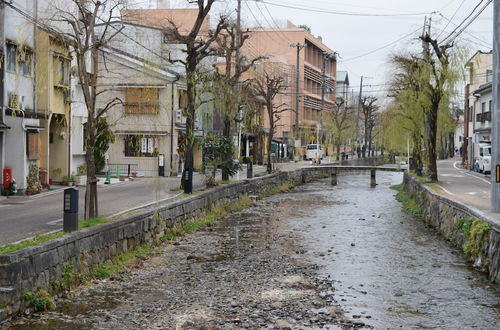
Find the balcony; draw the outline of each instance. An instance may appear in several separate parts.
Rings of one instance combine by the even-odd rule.
[[[476,114],[476,122],[482,122],[480,123],[486,122],[490,122],[491,120],[491,112],[487,111],[489,112],[480,113]]]

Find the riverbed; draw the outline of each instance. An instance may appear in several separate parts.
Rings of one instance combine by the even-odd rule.
[[[389,187],[402,182],[402,175],[398,173],[377,173],[378,186],[370,189],[368,173],[340,175],[337,186],[331,186],[329,180],[322,180],[295,188],[292,192],[273,196],[256,202],[254,206],[226,217],[217,225],[160,246],[155,252],[132,269],[115,278],[90,282],[58,299],[54,311],[19,318],[7,326],[13,329],[176,329],[291,328],[295,329],[324,328],[334,329],[365,328],[385,328],[497,329],[500,322],[499,289],[488,282],[484,275],[474,271],[466,262],[458,250],[452,247],[422,222],[401,212],[401,206],[394,198],[395,191]]]

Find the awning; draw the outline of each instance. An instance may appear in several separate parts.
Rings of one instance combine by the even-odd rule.
[[[167,131],[148,131],[130,130],[119,130],[112,132],[117,135],[149,135],[164,136],[169,135],[169,132]]]
[[[25,125],[25,130],[28,131],[35,131],[39,132],[40,130],[44,130],[45,128],[45,127],[37,125]]]
[[[0,121],[0,130],[10,129],[11,128],[4,123],[5,122]]]

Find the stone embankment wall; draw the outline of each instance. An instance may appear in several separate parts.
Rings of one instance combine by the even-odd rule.
[[[177,223],[196,217],[212,206],[232,202],[243,196],[254,195],[266,190],[286,183],[299,184],[329,175],[329,170],[321,167],[316,167],[288,172],[280,172],[267,176],[251,179],[236,183],[220,186],[205,192],[162,205],[153,211],[146,211],[108,223],[78,231],[40,245],[28,248],[6,255],[0,255],[0,322],[21,310],[25,309],[24,295],[29,292],[35,292],[42,289],[49,290],[63,277],[64,269],[68,264],[76,272],[88,272],[91,268],[120,253],[131,250],[143,243],[156,241],[168,234],[169,230]]]
[[[426,186],[410,175],[405,172],[404,179],[404,189],[407,194],[414,199],[421,213],[423,220],[433,226],[439,233],[458,247],[462,249],[467,258],[473,263],[476,268],[488,273],[491,281],[500,281],[500,221],[489,217],[485,214],[478,210],[461,203],[440,195],[427,186]]]

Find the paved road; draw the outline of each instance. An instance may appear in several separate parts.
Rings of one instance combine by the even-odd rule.
[[[439,182],[438,187],[442,189],[449,197],[474,207],[486,213],[489,213],[490,207],[490,188],[491,190],[490,176],[485,175],[467,170],[461,167],[461,162],[459,157],[455,157],[450,159],[438,161],[438,170]]]
[[[0,246],[40,234],[62,229],[62,209],[63,189],[51,193],[34,196],[16,196],[0,201]],[[119,183],[108,186],[99,186],[98,191],[100,215],[108,217],[124,211],[143,206],[179,195],[182,191],[172,191],[180,186],[180,178],[139,178],[134,181]],[[310,163],[308,162],[277,164],[278,168],[283,170],[301,167]],[[200,174],[194,174],[194,189],[201,189],[204,185],[204,176]],[[79,210],[82,217],[84,210],[84,188],[78,188],[80,192]],[[265,167],[257,166],[253,168],[255,174],[265,172]],[[246,179],[246,171],[240,171],[240,179]]]

